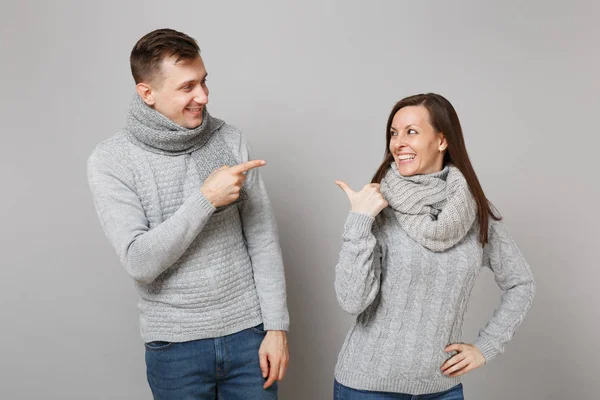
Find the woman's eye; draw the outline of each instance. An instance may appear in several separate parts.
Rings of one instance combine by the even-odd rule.
[[[391,136],[397,136],[397,132],[393,131],[390,132]]]
[[[417,131],[413,129],[410,129],[406,132],[409,134],[417,134]]]

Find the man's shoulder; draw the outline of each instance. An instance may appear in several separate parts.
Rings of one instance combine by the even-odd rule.
[[[219,129],[218,132],[222,137],[229,141],[235,142],[239,142],[243,137],[242,131],[235,126],[223,121],[223,123]]]
[[[118,132],[112,136],[98,143],[89,156],[88,163],[92,163],[95,160],[102,160],[107,161],[107,159],[120,162],[125,164],[130,156],[131,148],[131,142],[128,140],[123,132]]]

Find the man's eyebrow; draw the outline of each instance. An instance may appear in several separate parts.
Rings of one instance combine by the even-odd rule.
[[[183,82],[178,85],[177,88],[180,88],[186,86],[187,84],[194,83],[195,83],[199,80],[195,79],[191,79]],[[207,72],[202,78],[201,80],[205,80],[207,78],[208,74]]]
[[[190,79],[192,80],[188,80],[181,83],[176,87],[181,88],[187,85],[192,83],[196,83],[198,81],[195,79]]]

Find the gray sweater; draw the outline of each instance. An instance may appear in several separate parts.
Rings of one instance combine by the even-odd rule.
[[[482,265],[493,270],[497,284],[504,292],[500,305],[479,336],[475,344],[482,352],[487,362],[503,352],[532,303],[535,285],[530,268],[502,223],[490,219],[489,240],[483,249],[480,243],[478,222],[474,224],[458,243],[442,251],[434,251],[417,242],[401,226],[393,208],[387,207],[375,219],[352,211],[346,221],[342,248],[336,270],[335,287],[339,303],[345,311],[358,316],[341,349],[335,371],[336,380],[355,389],[415,394],[423,394],[444,391],[460,383],[460,378],[451,378],[442,374],[440,366],[454,354],[443,352],[447,345],[461,341],[463,321],[471,291]]]
[[[94,201],[102,227],[129,275],[134,279],[141,298],[139,303],[141,336],[145,342],[157,340],[178,342],[227,335],[263,323],[266,330],[288,330],[289,322],[286,300],[284,273],[275,219],[258,168],[248,172],[241,201],[216,210],[200,191],[201,184],[211,171],[224,164],[242,163],[250,159],[245,138],[238,130],[206,114],[205,121],[197,133],[202,141],[176,149],[167,149],[157,141],[140,143],[130,121],[126,130],[99,144],[88,160],[88,177]],[[152,115],[161,125],[170,125],[159,115]],[[185,129],[175,126],[173,134]]]

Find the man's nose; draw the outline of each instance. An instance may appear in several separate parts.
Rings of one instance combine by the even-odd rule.
[[[203,87],[200,84],[197,89],[195,94],[194,101],[199,104],[207,104],[208,102],[208,89]]]

